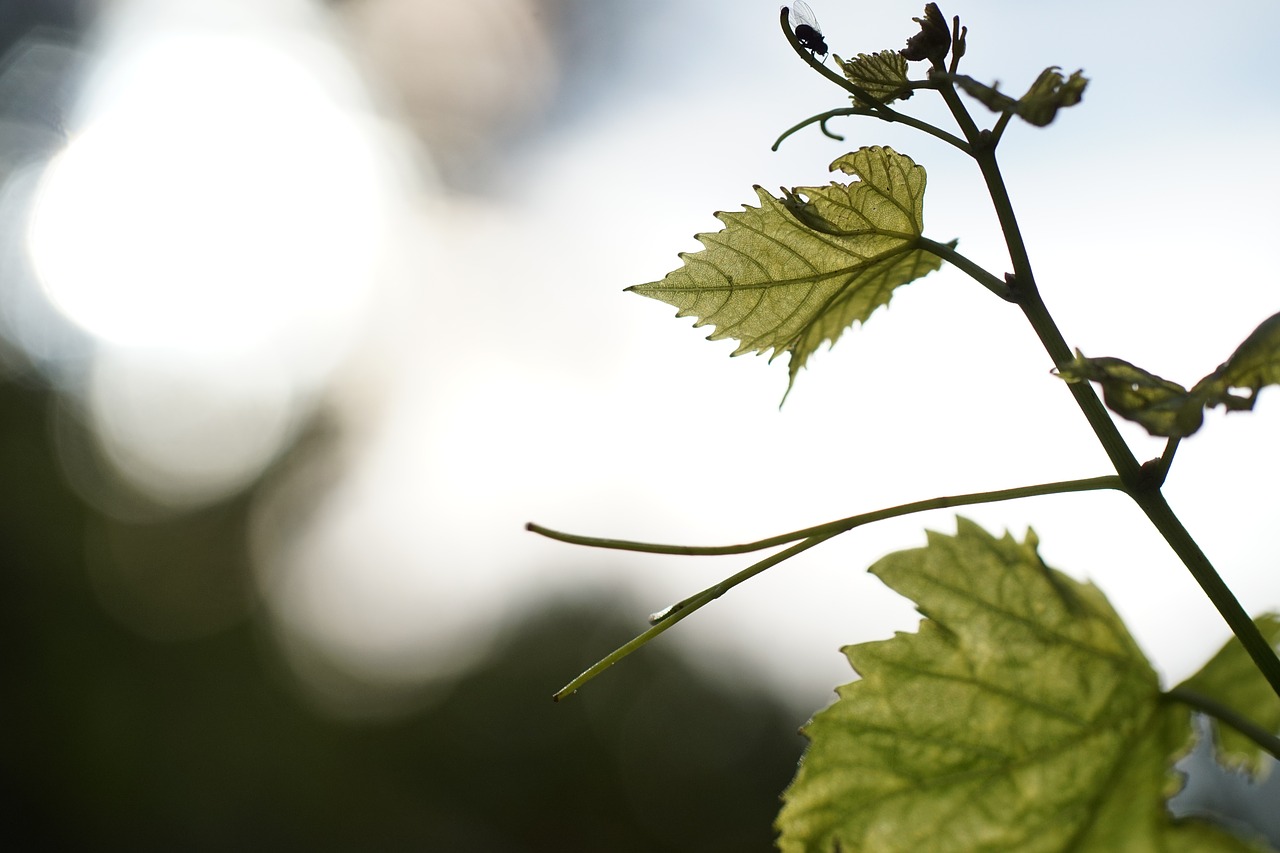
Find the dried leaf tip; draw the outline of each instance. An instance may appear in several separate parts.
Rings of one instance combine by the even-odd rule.
[[[936,3],[930,3],[925,6],[923,18],[913,18],[921,27],[921,32],[911,37],[907,43],[907,47],[899,52],[906,60],[915,61],[927,59],[935,66],[942,66],[952,45],[952,35],[951,30]]]

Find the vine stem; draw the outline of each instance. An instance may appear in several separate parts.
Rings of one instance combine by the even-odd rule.
[[[1160,488],[1176,445],[1170,447],[1152,469],[1143,470],[1089,383],[1068,383],[1071,392],[1125,485],[1124,490],[1137,504],[1197,581],[1275,692],[1280,698],[1280,659],[1167,502]],[[979,131],[949,79],[942,79],[939,90],[972,148],[972,154],[982,173],[1006,241],[1014,273],[1010,283],[1013,295],[1057,368],[1071,360],[1072,353],[1040,295],[1013,207],[997,161],[992,133]]]
[[[650,628],[590,667],[555,693],[552,699],[558,702],[570,695],[610,667],[635,651],[663,632],[742,582],[835,536],[837,531],[825,535],[812,537],[760,561],[717,584],[685,600],[662,614]]]
[[[848,113],[837,110],[807,120],[785,132],[774,144],[773,151],[788,136],[808,124],[841,114],[868,115],[890,123],[896,122],[905,124],[929,134],[968,153],[972,153],[968,142],[936,126],[896,111],[858,85],[827,68],[824,63],[817,60],[812,51],[804,47],[795,36],[790,24],[788,7],[784,5],[780,10],[780,24],[785,36],[795,52],[817,72],[868,106],[854,108]],[[931,81],[913,88],[928,86],[932,88],[935,84]]]
[[[678,602],[651,617],[652,626],[590,667],[554,694],[553,699],[558,701],[573,693],[600,674],[674,625],[745,581],[794,556],[853,528],[878,521],[924,511],[1053,494],[1110,489],[1123,490],[1124,485],[1119,477],[1112,475],[959,495],[941,496],[882,509],[742,545],[701,547],[665,545],[589,537],[559,532],[530,523],[526,529],[559,541],[618,550],[691,555],[719,555],[745,553],[800,540],[797,544],[757,562],[720,582]]]
[[[1271,646],[1169,505],[1159,488],[1148,488],[1129,494],[1179,557],[1220,613],[1244,648],[1278,696],[1280,696],[1280,660]]]
[[[604,549],[691,556],[718,556],[750,553],[829,533],[839,534],[870,523],[919,512],[1054,494],[1111,489],[1124,491],[1125,486],[1121,479],[1113,475],[1062,481],[989,491],[934,497],[859,514],[803,529],[743,544],[722,546],[697,546],[675,545],[586,536],[559,531],[530,522],[526,524],[526,530],[562,542]]]
[[[884,106],[877,107],[849,107],[833,109],[810,117],[800,122],[783,132],[773,144],[770,150],[777,151],[782,142],[798,131],[814,123],[819,123],[828,135],[833,135],[824,128],[826,121],[832,118],[844,116],[866,116],[876,118],[889,123],[902,123],[932,135],[966,153],[971,155],[971,147],[965,141],[935,126]],[[844,138],[832,136],[839,139]]]

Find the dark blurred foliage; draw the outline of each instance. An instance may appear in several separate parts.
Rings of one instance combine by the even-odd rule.
[[[285,663],[266,615],[256,602],[247,530],[257,491],[325,445],[324,435],[296,451],[249,494],[183,515],[107,512],[99,489],[91,506],[66,484],[64,469],[86,472],[84,439],[73,413],[8,344],[0,344],[0,665],[5,689],[0,704],[0,844],[7,850],[174,850],[743,851],[772,849],[771,821],[801,749],[796,717],[757,687],[708,680],[661,643],[567,703],[552,704],[552,691],[640,627],[621,618],[615,602],[551,604],[504,631],[488,659],[462,675],[398,700],[399,713],[353,723],[320,714]],[[74,55],[47,46],[74,45],[96,3],[0,0],[0,131],[3,167],[48,156],[47,132],[57,133]],[[21,245],[20,220],[0,222],[0,243]],[[11,333],[26,328],[17,314],[7,318]],[[5,275],[0,288],[16,288],[16,277]]]
[[[220,563],[244,595],[250,595],[243,534],[252,495],[200,513],[145,525],[124,525],[97,514],[63,485],[48,435],[51,393],[33,384],[0,384],[0,634],[4,678],[2,768],[5,849],[225,850],[230,849],[535,851],[771,850],[771,821],[801,749],[796,719],[756,687],[708,681],[659,642],[564,704],[551,703],[552,690],[635,631],[607,604],[554,605],[507,629],[488,661],[421,698],[420,710],[380,722],[341,722],[314,713],[282,664],[261,618],[251,615],[230,628],[185,641],[155,642],[131,633],[103,611],[88,579],[86,559],[94,530],[126,534],[154,565],[171,564],[180,579],[186,562]],[[173,583],[157,570],[150,583]]]

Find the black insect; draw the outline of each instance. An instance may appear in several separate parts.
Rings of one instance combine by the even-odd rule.
[[[828,52],[828,47],[823,37],[816,19],[810,7],[802,0],[795,0],[789,11],[790,21],[797,40],[802,46],[812,51],[815,55],[826,56]]]

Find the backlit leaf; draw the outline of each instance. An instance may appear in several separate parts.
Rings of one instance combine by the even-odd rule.
[[[1077,351],[1075,359],[1057,370],[1057,375],[1068,382],[1095,381],[1101,386],[1105,404],[1117,413],[1144,426],[1151,434],[1159,436],[1189,435],[1200,427],[1203,417],[1203,406],[1194,402],[1184,387],[1143,370],[1125,361],[1115,358],[1085,358]]]
[[[696,235],[706,249],[681,255],[685,265],[658,281],[627,289],[678,307],[677,317],[698,317],[695,326],[715,325],[711,340],[730,338],[740,341],[733,355],[753,352],[790,353],[788,390],[810,355],[824,342],[833,343],[852,323],[865,321],[877,308],[888,303],[895,289],[941,267],[939,258],[916,247],[923,226],[922,202],[926,181],[924,168],[887,147],[867,147],[837,160],[831,168],[859,178],[851,183],[796,188],[777,198],[757,186],[760,206],[716,215],[725,226],[721,232]]]
[[[1280,383],[1280,313],[1262,322],[1224,363],[1189,390],[1119,359],[1111,358],[1085,358],[1078,352],[1072,362],[1060,367],[1056,373],[1067,382],[1090,380],[1101,384],[1106,404],[1118,414],[1141,424],[1154,436],[1183,437],[1196,432],[1202,425],[1204,408],[1221,405],[1229,411],[1251,410],[1262,387]]]
[[[1280,701],[1239,641],[1233,637],[1204,667],[1181,686],[1217,701],[1243,714],[1268,732],[1280,732]],[[1220,762],[1225,766],[1259,775],[1266,764],[1267,753],[1257,744],[1226,725],[1217,724],[1217,753]],[[1255,623],[1271,646],[1280,650],[1280,614],[1270,613],[1255,619]]]
[[[870,569],[888,585],[915,601],[924,617],[917,632],[844,649],[861,679],[838,689],[839,699],[805,727],[811,743],[778,817],[782,851],[1169,851],[1248,850],[1243,843],[1200,822],[1172,820],[1164,801],[1179,785],[1171,764],[1191,736],[1186,709],[1161,700],[1156,675],[1101,592],[1047,567],[1039,558],[1033,533],[1023,543],[994,537],[962,518],[955,537],[930,533],[928,547],[888,555]]]
[[[1080,102],[1088,81],[1080,71],[1073,72],[1069,78],[1064,78],[1057,67],[1050,67],[1043,71],[1025,94],[1017,100],[999,91],[996,86],[988,86],[968,76],[957,75],[954,80],[965,92],[996,112],[1012,112],[1032,124],[1039,126],[1045,126],[1052,122],[1059,109],[1075,105]]]
[[[1246,338],[1225,363],[1194,386],[1191,394],[1203,397],[1205,406],[1223,405],[1229,410],[1251,410],[1258,391],[1264,386],[1280,383],[1280,312],[1266,319]]]
[[[911,98],[912,92],[908,85],[907,62],[899,52],[886,50],[876,54],[860,54],[849,61],[836,56],[834,58],[848,80],[882,103]],[[867,107],[871,104],[856,95],[853,99],[856,106]]]

